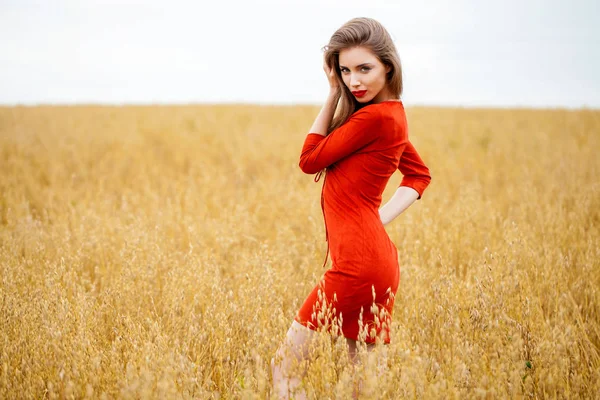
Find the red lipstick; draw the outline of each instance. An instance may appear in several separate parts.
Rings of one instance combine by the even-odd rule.
[[[352,91],[352,94],[356,96],[354,97],[359,97],[359,98],[365,95],[367,91],[368,90],[365,90],[361,91]]]

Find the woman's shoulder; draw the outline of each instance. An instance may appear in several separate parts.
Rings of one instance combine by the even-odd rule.
[[[368,118],[383,121],[387,121],[396,120],[399,112],[404,113],[404,107],[402,101],[398,100],[389,100],[378,103],[374,103],[364,106],[358,110],[353,113],[352,116],[360,116]]]
[[[377,103],[368,104],[355,111],[354,114],[361,112],[361,113],[378,114],[378,115],[387,114],[390,112],[395,112],[399,108],[403,109],[404,106],[401,100],[388,100]]]

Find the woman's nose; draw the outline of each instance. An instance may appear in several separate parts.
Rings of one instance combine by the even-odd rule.
[[[351,86],[356,87],[356,86],[360,86],[360,82],[357,77],[352,76],[351,79]]]

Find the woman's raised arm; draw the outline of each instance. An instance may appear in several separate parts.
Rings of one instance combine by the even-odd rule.
[[[381,118],[371,109],[366,107],[357,111],[342,125],[334,130],[326,137],[311,132],[307,136],[301,153],[299,165],[303,172],[309,174],[313,174],[323,169],[348,156],[372,142],[379,137],[381,129]]]

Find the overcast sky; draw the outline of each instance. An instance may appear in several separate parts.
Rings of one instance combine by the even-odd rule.
[[[462,0],[418,2],[414,0],[260,1],[58,0],[54,1],[0,0],[0,104],[79,103],[180,103],[239,102],[269,104],[323,103],[329,86],[322,68],[322,48],[336,29],[353,17],[364,16],[377,19],[387,28],[395,41],[402,62],[405,88],[403,99],[408,105],[450,105],[467,106],[600,107],[600,1],[513,0],[489,1]]]

